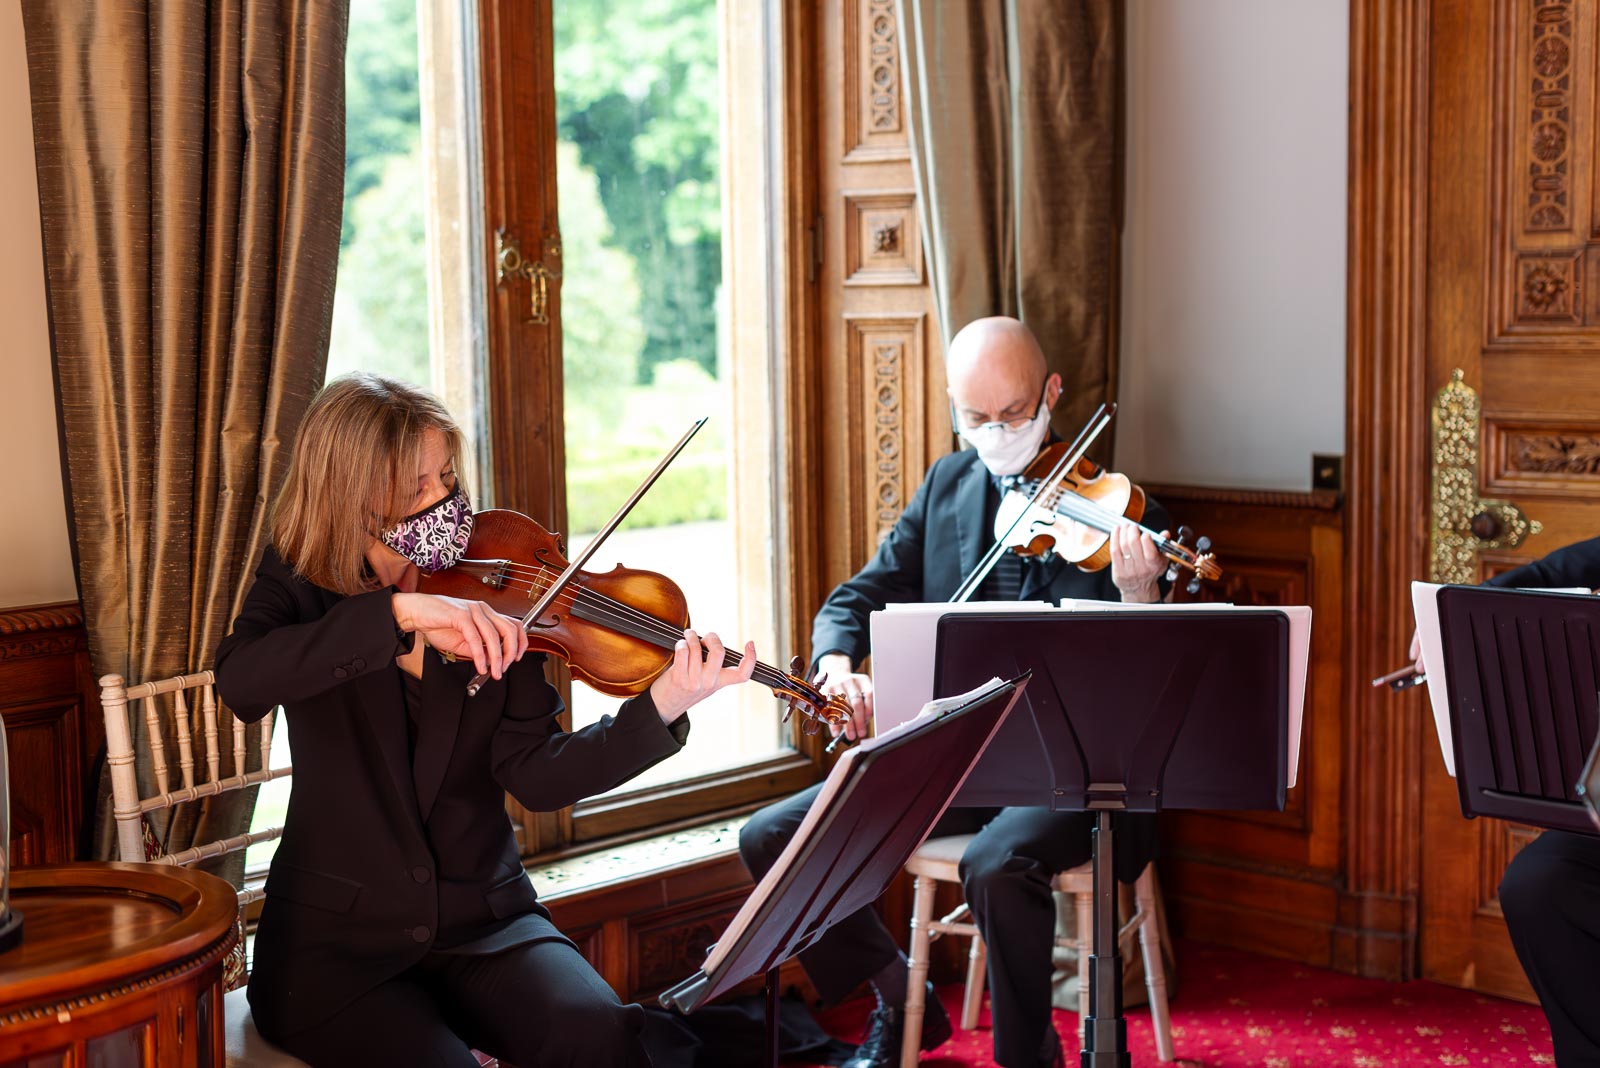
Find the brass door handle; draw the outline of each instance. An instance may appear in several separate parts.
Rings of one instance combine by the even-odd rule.
[[[540,325],[549,324],[549,282],[563,278],[561,268],[545,263],[560,259],[562,251],[559,234],[545,238],[544,259],[531,261],[526,258],[517,239],[502,228],[496,231],[496,285],[504,285],[513,279],[526,278],[530,285],[529,313],[524,320]]]
[[[1437,392],[1432,416],[1433,436],[1432,499],[1430,530],[1431,580],[1442,583],[1473,583],[1477,581],[1476,555],[1480,550],[1515,548],[1529,535],[1540,533],[1543,527],[1510,501],[1478,497],[1481,405],[1477,392],[1466,386],[1462,369],[1453,369],[1450,382]]]

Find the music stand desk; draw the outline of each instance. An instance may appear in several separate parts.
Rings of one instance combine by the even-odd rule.
[[[1272,609],[1215,611],[1171,608],[1139,611],[1009,613],[950,615],[939,620],[934,666],[935,694],[962,690],[979,677],[1027,670],[1034,678],[1016,713],[1002,726],[958,796],[962,805],[1025,805],[1094,812],[1094,952],[1089,965],[1091,1013],[1084,1022],[1083,1068],[1123,1068],[1130,1064],[1121,1001],[1121,964],[1116,935],[1112,812],[1179,808],[1283,810],[1289,778],[1291,625],[1288,613]],[[1308,627],[1295,640],[1308,641]]]
[[[878,898],[924,840],[1028,684],[1026,673],[1005,683],[994,678],[951,706],[846,751],[833,768],[795,835],[737,913],[699,971],[658,996],[662,1006],[690,1013],[758,972],[767,976],[767,1040],[769,1063],[776,1064],[777,969],[783,961],[814,943],[834,924]]]
[[[1447,718],[1436,722],[1446,754],[1452,755],[1459,799],[1465,817],[1488,816],[1546,828],[1593,835],[1596,828],[1579,789],[1590,748],[1596,744],[1600,696],[1600,598],[1584,595],[1449,585],[1416,589],[1419,598],[1436,598],[1438,637]],[[1419,629],[1428,624],[1426,600],[1418,600]],[[1430,695],[1436,683],[1434,670],[1429,671]]]

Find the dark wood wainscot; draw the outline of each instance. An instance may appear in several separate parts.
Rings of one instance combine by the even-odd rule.
[[[11,854],[17,865],[66,863],[76,856],[85,797],[85,773],[104,733],[89,659],[82,613],[77,602],[0,610],[0,717],[4,718],[10,760]]]
[[[1179,589],[1178,600],[1220,601],[1259,606],[1306,604],[1313,608],[1312,642],[1298,781],[1282,813],[1175,812],[1162,815],[1162,856],[1159,869],[1168,913],[1179,934],[1319,965],[1353,966],[1341,957],[1341,931],[1350,921],[1341,911],[1341,807],[1342,508],[1335,492],[1284,493],[1147,486],[1178,521],[1211,538],[1225,575],[1192,598]]]

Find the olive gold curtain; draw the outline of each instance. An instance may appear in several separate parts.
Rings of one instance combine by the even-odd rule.
[[[146,680],[207,668],[243,597],[264,539],[267,508],[284,475],[295,428],[324,375],[340,232],[344,161],[344,58],[348,0],[23,0],[53,355],[79,585],[95,672]],[[254,792],[191,803],[161,829],[169,849],[240,832],[249,822]],[[114,850],[104,776],[94,839],[100,858]],[[135,724],[141,784],[149,789],[148,742]],[[226,874],[237,880],[243,868],[237,854]]]
[[[914,172],[922,212],[928,273],[945,341],[970,320],[994,314],[1020,317],[1040,338],[1050,369],[1062,375],[1065,393],[1053,416],[1056,431],[1071,436],[1101,402],[1115,397],[1116,306],[1121,201],[1122,0],[896,0]],[[1096,448],[1102,459],[1111,444],[1106,437]]]

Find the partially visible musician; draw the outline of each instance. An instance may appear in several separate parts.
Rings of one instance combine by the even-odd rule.
[[[1600,1068],[1600,837],[1548,830],[1518,852],[1501,878],[1499,898],[1517,956],[1535,990],[1549,1022],[1558,1068]],[[1489,585],[1521,588],[1600,587],[1600,538],[1593,538],[1556,550],[1544,558],[1487,580]]]
[[[1048,373],[1041,347],[1027,327],[1012,318],[979,319],[960,330],[950,345],[946,368],[957,430],[971,447],[938,459],[869,564],[831,593],[813,622],[812,649],[824,693],[845,695],[854,712],[846,733],[855,738],[867,733],[873,710],[872,682],[860,669],[869,654],[869,615],[890,603],[947,601],[994,542],[994,520],[1004,488],[1035,458],[1049,438],[1049,414],[1062,395],[1060,375]],[[1050,1022],[1054,909],[1049,880],[1091,858],[1091,815],[1038,808],[950,809],[933,834],[978,834],[960,862],[963,890],[987,945],[996,1061],[1007,1068],[1063,1064],[1061,1043]],[[829,931],[799,957],[823,999],[835,1002],[869,980],[878,998],[865,1040],[846,1068],[881,1068],[898,1063],[908,976],[906,959],[873,910],[865,907]],[[1165,563],[1149,536],[1123,526],[1110,537],[1111,567],[1089,574],[1059,559],[1002,557],[974,599],[1059,601],[1063,597],[1147,603],[1165,598]],[[741,832],[740,853],[757,879],[770,868],[797,828],[819,788],[812,788],[758,812]],[[1155,852],[1155,824],[1150,814],[1118,817],[1117,877],[1132,883]],[[929,994],[921,1048],[932,1049],[951,1035],[951,1024],[936,998]],[[1163,508],[1151,500],[1143,524],[1159,532],[1169,523]]]

